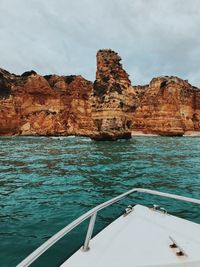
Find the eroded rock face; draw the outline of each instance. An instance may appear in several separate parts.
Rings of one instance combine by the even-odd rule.
[[[118,54],[111,50],[100,50],[97,54],[97,64],[96,79],[94,83],[93,90],[93,103],[92,116],[94,120],[95,126],[97,127],[98,133],[97,135],[93,135],[93,138],[97,140],[114,140],[120,138],[131,138],[131,129],[133,109],[134,104],[135,92],[131,85],[128,75],[123,68],[121,62],[120,64],[121,59]]]
[[[48,75],[42,76],[33,71],[26,72],[21,75],[12,74],[0,68],[0,135],[74,135],[89,136],[96,140],[115,140],[119,138],[130,138],[133,133],[168,135],[200,134],[200,89],[193,86],[186,81],[176,77],[167,77],[169,76],[154,78],[148,85],[140,86],[132,86],[127,73],[123,68],[121,63],[121,59],[118,54],[108,48],[97,52],[97,64],[96,79],[94,83],[88,81],[81,76],[74,75],[68,76]]]
[[[163,135],[182,135],[188,132],[199,131],[200,129],[200,90],[192,86],[188,82],[177,77],[164,77],[154,78],[142,93],[138,106],[133,116],[133,131],[140,131],[144,133],[149,133]]]
[[[0,135],[15,134],[17,131],[18,133],[20,117],[16,110],[14,100],[12,96],[12,83],[16,78],[16,76],[11,74],[8,72],[2,69],[0,69]]]
[[[31,72],[27,72],[20,76],[13,75],[1,69],[0,74],[0,134],[3,135],[84,135],[88,136],[94,129],[93,122],[91,116],[91,108],[90,101],[92,90],[92,83],[79,76],[61,76],[52,75],[43,77],[32,71]]]

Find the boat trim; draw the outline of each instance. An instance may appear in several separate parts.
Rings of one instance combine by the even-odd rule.
[[[85,251],[89,250],[89,243],[92,236],[95,223],[97,214],[97,212],[123,199],[129,195],[136,192],[149,194],[169,198],[200,205],[200,200],[192,198],[182,196],[174,194],[166,193],[158,191],[148,189],[140,188],[134,188],[122,194],[97,206],[85,213],[68,225],[54,235],[34,251],[28,256],[20,263],[16,266],[19,267],[26,267],[30,266],[33,262],[47,250],[58,241],[88,218],[90,218],[90,220],[85,240],[83,247],[83,251]]]

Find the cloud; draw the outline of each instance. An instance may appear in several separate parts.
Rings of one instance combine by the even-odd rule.
[[[54,73],[63,74],[81,74],[90,80],[94,80],[96,67],[95,56],[98,49],[105,48],[110,48],[119,52],[123,60],[123,64],[134,84],[144,84],[149,82],[152,77],[164,75],[177,75],[188,80],[193,84],[199,87],[200,79],[200,71],[198,59],[200,58],[200,0],[194,0],[190,1],[180,0],[94,0],[79,0],[74,1],[64,0],[0,0],[0,32],[1,40],[0,44],[1,54],[0,66],[12,72],[21,73],[32,68],[42,74]]]

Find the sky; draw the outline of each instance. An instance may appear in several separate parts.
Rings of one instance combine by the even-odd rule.
[[[128,73],[133,84],[146,84],[154,77],[165,75],[175,75],[187,80],[194,85],[200,87],[200,0],[72,0],[0,0],[0,67],[14,73],[19,74],[32,69],[43,75],[54,73],[63,75],[80,74],[91,81],[95,80],[96,64],[96,53],[99,49],[110,48],[120,54],[124,68]]]

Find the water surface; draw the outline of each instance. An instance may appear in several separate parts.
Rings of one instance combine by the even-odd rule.
[[[129,141],[105,142],[94,142],[86,138],[75,138],[71,137],[61,138],[31,137],[0,137],[0,144],[0,266],[5,267],[15,266],[26,256],[51,236],[63,227],[92,207],[134,187],[141,187],[179,194],[186,196],[200,198],[200,137],[135,137]],[[138,202],[147,205],[160,204],[173,214],[200,223],[200,212],[199,207],[177,201],[162,199],[156,197],[140,195],[135,195],[107,209],[99,214],[95,231],[97,232],[120,214],[127,205]],[[84,237],[86,223],[75,230],[67,237],[62,240],[47,253],[32,266],[54,267],[63,262],[66,257],[79,247]]]

